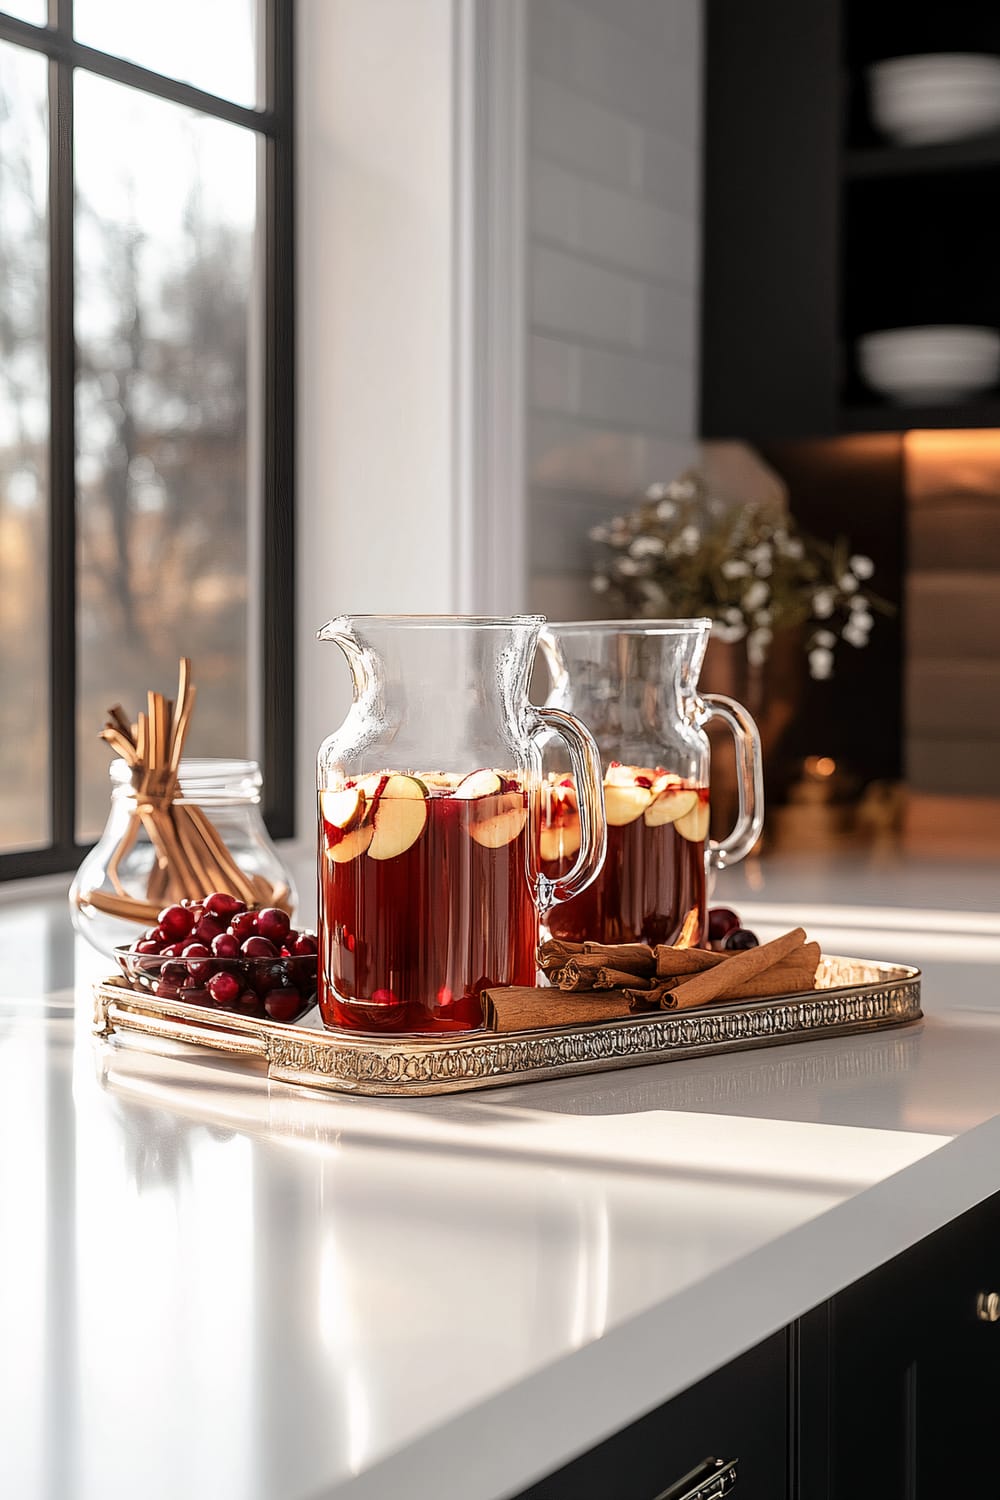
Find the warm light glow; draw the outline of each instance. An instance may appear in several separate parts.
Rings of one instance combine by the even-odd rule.
[[[836,762],[833,758],[826,756],[811,756],[806,758],[804,765],[807,775],[825,778],[832,776],[836,771],[837,767]]]
[[[910,430],[903,435],[903,448],[906,493],[911,501],[963,493],[995,493],[1000,477],[1000,429],[953,429],[949,430]]]

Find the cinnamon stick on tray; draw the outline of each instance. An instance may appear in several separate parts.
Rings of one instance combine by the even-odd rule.
[[[744,994],[743,985],[754,983],[781,961],[790,959],[806,947],[806,933],[801,927],[757,947],[727,955],[724,962],[684,980],[665,997],[663,1003],[669,1009],[688,1009],[706,1004],[723,997],[738,998]],[[805,958],[803,968],[809,963]],[[764,993],[776,993],[773,989]]]
[[[512,1032],[603,1021],[628,1017],[633,1012],[628,998],[620,992],[569,994],[547,987],[524,987],[510,986],[485,990],[482,994],[484,1025],[497,1032]]]

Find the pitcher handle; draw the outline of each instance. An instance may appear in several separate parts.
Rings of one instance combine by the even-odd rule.
[[[756,723],[746,709],[736,701],[724,695],[703,692],[700,697],[706,708],[706,719],[717,718],[726,723],[734,736],[736,751],[738,791],[738,813],[735,825],[727,837],[719,841],[710,840],[707,859],[714,868],[720,871],[744,858],[758,840],[763,824],[764,798],[760,736]]]
[[[577,858],[566,875],[552,879],[544,875],[538,867],[538,852],[532,843],[532,873],[539,909],[543,914],[555,903],[567,901],[578,894],[594,880],[603,866],[607,845],[607,831],[603,794],[603,769],[597,745],[589,731],[576,717],[561,709],[545,707],[531,709],[537,720],[529,731],[533,739],[542,739],[554,732],[562,738],[569,749],[580,820],[580,848]]]

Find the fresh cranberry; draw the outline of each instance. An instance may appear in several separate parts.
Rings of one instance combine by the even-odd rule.
[[[161,977],[166,983],[171,984],[177,989],[188,976],[188,970],[186,964],[179,960],[174,960],[163,965],[161,971]]]
[[[294,951],[296,955],[301,957],[314,956],[318,953],[318,944],[315,936],[307,933],[302,933],[297,939],[294,945]]]
[[[253,963],[246,966],[245,981],[248,987],[253,989],[259,997],[263,998],[270,991],[288,987],[292,982],[287,963],[277,959],[273,962],[262,962],[258,959]]]
[[[197,941],[208,944],[217,936],[226,930],[226,923],[221,919],[206,912],[192,932],[192,938]]]
[[[210,949],[203,943],[194,942],[184,948],[182,956],[187,965],[189,975],[199,984],[203,984],[215,971],[217,966],[213,959]]]
[[[180,988],[180,998],[187,1003],[198,1005],[207,1005],[211,1003],[208,990],[196,979],[189,977]]]
[[[267,937],[255,935],[247,938],[241,945],[240,951],[243,956],[249,958],[277,958],[277,949]]]
[[[262,1004],[256,993],[250,988],[242,990],[235,1007],[243,1013],[257,1015],[262,1014]]]
[[[157,997],[173,999],[178,995],[180,986],[166,979],[162,978],[157,982],[154,991]]]
[[[290,927],[282,940],[282,947],[287,947],[290,951],[294,951],[294,945],[300,935],[297,929]]]
[[[213,938],[211,942],[211,948],[214,955],[219,958],[232,959],[239,955],[240,947],[238,940],[231,934],[227,932],[222,932]]]
[[[279,946],[290,930],[290,919],[286,912],[278,908],[262,908],[257,914],[257,933]]]
[[[136,942],[132,946],[132,952],[139,954],[148,954],[159,955],[161,951],[161,943],[149,939]]]
[[[191,912],[180,905],[172,905],[161,911],[158,917],[158,924],[170,940],[177,941],[187,937],[194,925]]]
[[[751,949],[760,945],[757,937],[752,931],[742,928],[738,928],[727,935],[723,944],[725,951],[739,951]]]
[[[288,1022],[294,1020],[302,1009],[302,999],[297,989],[289,988],[270,991],[264,998],[264,1007],[270,1017],[278,1022]]]
[[[637,775],[635,778],[635,785],[641,788],[648,789],[652,788],[652,779],[645,775]]]
[[[214,892],[207,897],[204,902],[205,913],[221,917],[227,922],[236,915],[246,910],[246,903],[226,892]]]
[[[251,910],[239,913],[230,920],[228,928],[229,933],[235,937],[240,943],[257,934],[257,914]]]
[[[708,939],[713,942],[720,941],[740,927],[740,920],[736,913],[730,909],[719,907],[709,909],[708,918]]]
[[[242,992],[242,985],[236,975],[230,972],[221,972],[213,975],[208,980],[207,989],[212,999],[219,1005],[230,1006],[238,1000]]]
[[[162,956],[166,958],[179,958],[182,954],[186,944],[183,940],[171,944],[161,950]]]

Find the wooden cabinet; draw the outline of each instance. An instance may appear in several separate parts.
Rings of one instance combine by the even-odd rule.
[[[520,1500],[654,1500],[706,1456],[739,1460],[733,1500],[939,1500],[958,1493],[994,1494],[1000,1487],[989,1474],[989,1448],[1000,1392],[1000,1199],[991,1199],[702,1382],[528,1490]]]
[[[1000,327],[1000,221],[994,205],[1000,181],[1000,132],[920,147],[896,145],[873,127],[867,75],[872,64],[894,56],[933,52],[1000,52],[1000,10],[971,0],[935,7],[878,6],[867,0],[706,0],[703,228],[701,429],[703,436],[774,440],[926,427],[1000,427],[1000,390],[934,408],[896,407],[865,386],[856,354],[860,336],[880,329],[941,323]]]

